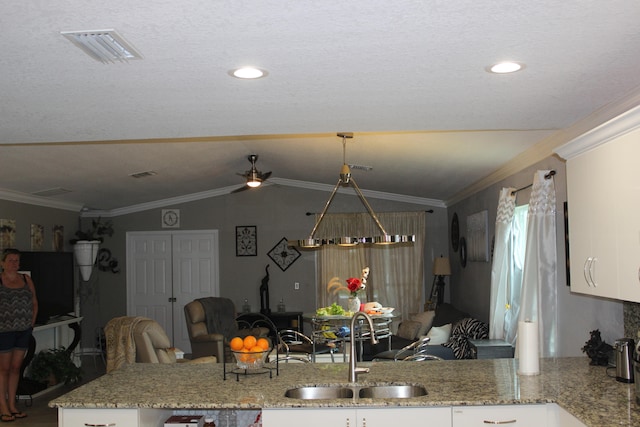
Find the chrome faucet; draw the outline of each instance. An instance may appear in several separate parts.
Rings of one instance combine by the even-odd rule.
[[[371,317],[364,312],[360,311],[354,314],[351,320],[350,328],[351,334],[350,359],[349,360],[349,376],[348,381],[353,383],[357,381],[357,375],[360,373],[368,373],[370,368],[356,368],[356,344],[355,340],[356,338],[355,329],[356,319],[359,317],[364,317],[368,322],[370,330],[370,340],[371,344],[377,344],[378,340],[376,339],[373,321]]]

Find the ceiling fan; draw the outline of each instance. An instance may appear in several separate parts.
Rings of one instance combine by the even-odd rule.
[[[231,192],[235,193],[260,186],[262,182],[266,181],[270,177],[272,173],[271,171],[263,173],[257,169],[255,164],[258,158],[258,155],[252,154],[247,157],[252,166],[251,169],[243,173],[238,173],[238,175],[245,177],[247,183],[243,186]]]

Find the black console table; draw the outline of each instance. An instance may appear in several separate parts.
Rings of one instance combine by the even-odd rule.
[[[250,323],[257,321],[264,316],[268,318],[275,326],[277,330],[286,329],[292,329],[302,333],[302,312],[272,312],[268,314],[252,313],[242,313],[240,316],[241,319]]]

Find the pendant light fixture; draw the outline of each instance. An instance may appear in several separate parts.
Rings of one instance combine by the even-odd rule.
[[[309,249],[318,248],[325,245],[354,246],[358,244],[367,244],[388,245],[398,243],[410,243],[415,242],[415,235],[391,235],[385,230],[380,221],[361,191],[359,187],[351,175],[351,171],[349,166],[346,161],[346,140],[353,138],[353,133],[349,132],[341,132],[336,135],[342,138],[343,150],[343,163],[338,181],[316,222],[308,238],[300,240],[289,241],[287,245]],[[324,238],[320,239],[315,237],[317,230],[330,206],[332,201],[340,186],[348,187],[351,186],[354,190],[372,218],[381,234],[376,236],[364,237],[340,236],[342,237]]]

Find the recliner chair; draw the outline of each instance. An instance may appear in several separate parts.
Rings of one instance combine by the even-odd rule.
[[[201,363],[214,363],[218,360],[213,356],[203,357],[190,360],[184,359],[177,359],[175,349],[171,347],[170,341],[165,331],[155,320],[150,319],[146,319],[138,322],[133,329],[133,336],[136,348],[136,362],[141,363],[174,363],[178,362]]]
[[[157,321],[141,316],[122,316],[111,319],[105,326],[105,336],[107,344],[107,373],[128,364],[139,363],[175,363],[179,361],[196,362],[196,360],[177,359],[175,355],[175,349],[171,347],[171,343],[164,330]],[[205,357],[197,359],[197,362],[216,363],[216,357]]]
[[[264,327],[239,329],[236,319],[236,312],[234,302],[228,298],[216,297],[208,297],[194,300],[184,306],[185,318],[191,346],[191,353],[193,358],[214,355],[220,364],[224,360],[231,362],[235,360],[228,346],[230,339],[236,336],[244,337],[248,335],[253,335],[259,337],[264,337],[268,336],[269,329]]]

